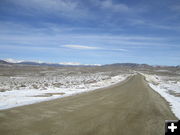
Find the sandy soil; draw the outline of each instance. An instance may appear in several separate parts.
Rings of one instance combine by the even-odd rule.
[[[60,99],[55,100],[11,109],[2,111],[0,111],[0,134],[5,135],[164,135],[164,121],[170,119],[177,119],[172,113],[167,102],[158,94],[151,89],[147,84],[144,79],[141,75],[136,75],[121,84],[111,87],[77,95]]]

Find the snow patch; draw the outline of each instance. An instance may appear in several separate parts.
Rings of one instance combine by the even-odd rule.
[[[87,75],[86,79],[84,76],[80,76],[72,79],[72,78],[67,78],[70,79],[67,83],[66,79],[61,77],[61,81],[63,80],[64,82],[63,84],[62,81],[60,87],[55,87],[51,84],[53,84],[57,81],[57,86],[59,84],[56,79],[54,80],[48,79],[50,86],[45,89],[42,88],[45,86],[36,86],[41,88],[33,89],[29,86],[30,80],[25,81],[29,83],[24,83],[23,87],[21,89],[8,91],[0,92],[0,110],[11,108],[19,106],[31,104],[39,102],[46,101],[54,99],[72,95],[84,92],[86,92],[100,88],[108,87],[109,86],[120,82],[124,80],[129,76],[131,76],[129,74],[125,74],[123,75],[119,75],[110,77],[94,76],[93,77],[96,81],[92,80],[91,76],[90,79],[86,80],[89,77]],[[22,78],[20,77],[14,77],[10,79],[14,79],[18,80]],[[44,80],[42,80],[43,83],[48,83]],[[84,78],[87,82],[83,83]],[[93,81],[90,83],[86,83],[89,81]],[[52,96],[45,96],[49,94]],[[19,84],[16,81],[15,84]],[[11,81],[9,84],[12,83]],[[20,82],[22,81],[21,79]]]
[[[180,118],[180,96],[176,96],[176,94],[180,94],[180,81],[174,79],[174,80],[173,82],[171,77],[171,80],[168,76],[164,77],[164,76],[151,75],[140,73],[143,75],[144,75],[149,84],[150,87],[157,92],[163,97],[170,103],[170,106],[173,112],[179,120]],[[171,92],[175,93],[173,94],[169,93]]]

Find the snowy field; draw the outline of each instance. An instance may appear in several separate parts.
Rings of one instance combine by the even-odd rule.
[[[130,74],[118,74],[110,72],[83,73],[77,72],[78,73],[69,74],[68,72],[60,75],[51,76],[53,75],[39,76],[32,76],[28,77],[27,75],[25,76],[10,76],[12,77],[5,76],[1,76],[0,79],[0,110],[11,108],[19,106],[31,104],[35,103],[54,99],[72,95],[93,90],[100,88],[106,87],[117,83],[122,81],[126,79]]]
[[[149,82],[149,86],[157,92],[168,101],[174,114],[176,115],[176,117],[180,119],[180,76],[176,77],[178,76],[164,76],[144,74],[140,73],[145,76],[146,80]]]

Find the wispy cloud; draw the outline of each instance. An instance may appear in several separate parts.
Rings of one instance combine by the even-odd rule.
[[[0,57],[11,57],[12,56],[21,58],[26,57],[33,59],[40,58],[48,60],[59,60],[67,62],[70,61],[78,61],[84,63],[88,61],[91,63],[99,63],[98,60],[102,63],[113,62],[124,59],[124,61],[130,60],[137,61],[138,58],[134,57],[132,59],[128,58],[130,55],[137,56],[141,58],[147,56],[152,60],[152,56],[161,57],[163,56],[162,61],[167,57],[167,54],[179,55],[180,45],[179,47],[180,40],[178,36],[180,33],[179,16],[180,7],[177,1],[164,1],[160,10],[159,5],[160,3],[155,0],[151,2],[138,1],[126,0],[128,1],[108,0],[31,0],[27,1],[23,0],[1,0],[0,7],[0,15],[1,19],[0,24]]]
[[[180,4],[175,5],[171,6],[171,9],[174,11],[180,12]]]
[[[29,15],[32,16],[40,14],[44,16],[45,15],[61,16],[68,17],[77,17],[86,16],[86,9],[82,7],[80,1],[68,0],[32,0],[28,1],[20,0],[13,1],[15,0],[7,0],[12,3],[18,7],[26,10],[25,14],[24,12],[20,13],[21,14]]]
[[[120,3],[113,3],[113,1],[111,0],[104,0],[106,1],[102,1],[100,4],[101,8],[107,9],[117,12],[126,12],[131,10],[127,5]]]
[[[74,49],[79,49],[92,50],[98,50],[102,48],[97,47],[88,46],[80,45],[63,45],[63,47]]]
[[[163,23],[158,22],[148,21],[144,19],[140,19],[136,18],[137,19],[132,18],[134,19],[128,19],[128,24],[133,26],[138,27],[136,26],[143,28],[150,28],[156,30],[161,30],[176,31],[180,31],[180,25],[178,24],[174,25],[176,24],[172,25],[167,25]]]
[[[126,49],[111,49],[109,50],[116,51],[129,51]]]
[[[17,52],[21,53],[28,52],[38,53],[42,55],[42,53],[54,52],[53,53],[55,54],[61,52],[60,48],[54,47],[37,46],[31,46],[33,45],[25,46],[27,45],[22,46],[18,45],[1,45],[0,43],[0,49],[1,53],[6,52]]]
[[[27,48],[40,47],[51,47],[49,48],[56,47],[56,48],[61,47],[58,45],[64,45],[64,47],[68,48],[86,50],[97,50],[126,51],[128,51],[123,49],[134,47],[138,47],[143,46],[143,47],[162,46],[162,47],[169,46],[180,46],[176,43],[173,43],[170,41],[179,40],[179,37],[161,36],[150,36],[129,34],[127,35],[118,35],[102,33],[98,34],[96,33],[80,34],[82,33],[77,34],[73,34],[72,29],[75,29],[72,27],[64,27],[49,23],[42,23],[42,27],[33,27],[29,25],[25,24],[12,23],[8,22],[4,22],[0,21],[0,45],[1,47],[5,45],[17,45],[17,48],[23,48],[21,47]],[[86,30],[84,27],[84,31]],[[77,27],[76,30],[78,29]]]
[[[78,3],[75,1],[67,0],[69,1],[65,0],[33,0],[29,1],[19,0],[15,0],[17,1],[9,0],[12,2],[17,5],[24,7],[25,8],[34,9],[38,10],[37,9],[44,11],[49,10],[50,12],[53,11],[64,11],[69,12],[67,11],[72,11],[78,8]]]
[[[108,48],[96,47],[92,46],[78,45],[64,45],[61,47],[71,48],[69,49],[74,49],[87,50],[93,50],[106,51],[129,51],[125,49],[121,49],[117,48],[117,49],[112,48]]]
[[[127,35],[118,35],[102,33],[98,34],[96,33],[80,34],[82,33],[77,34],[73,34],[72,29],[74,29],[73,27],[63,27],[55,25],[50,23],[42,24],[42,27],[38,28],[25,24],[12,23],[0,21],[0,46],[9,45],[17,45],[23,47],[31,47],[33,48],[34,46],[39,47],[59,47],[61,46],[58,45],[62,45],[61,47],[72,48],[72,49],[101,50],[112,50],[126,51],[122,49],[133,47],[137,47],[141,46],[145,47],[160,46],[180,46],[176,43],[173,43],[170,41],[179,40],[179,37],[163,36],[150,36],[129,34]],[[79,29],[77,28],[76,28],[77,31]],[[84,31],[86,30],[84,27]]]

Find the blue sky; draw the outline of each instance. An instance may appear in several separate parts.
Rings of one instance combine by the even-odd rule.
[[[97,64],[120,63],[128,62],[139,63],[145,63],[155,65],[180,65],[180,0],[95,0],[0,0],[0,59],[11,58],[21,60],[38,60],[48,62],[78,62],[84,64]]]

